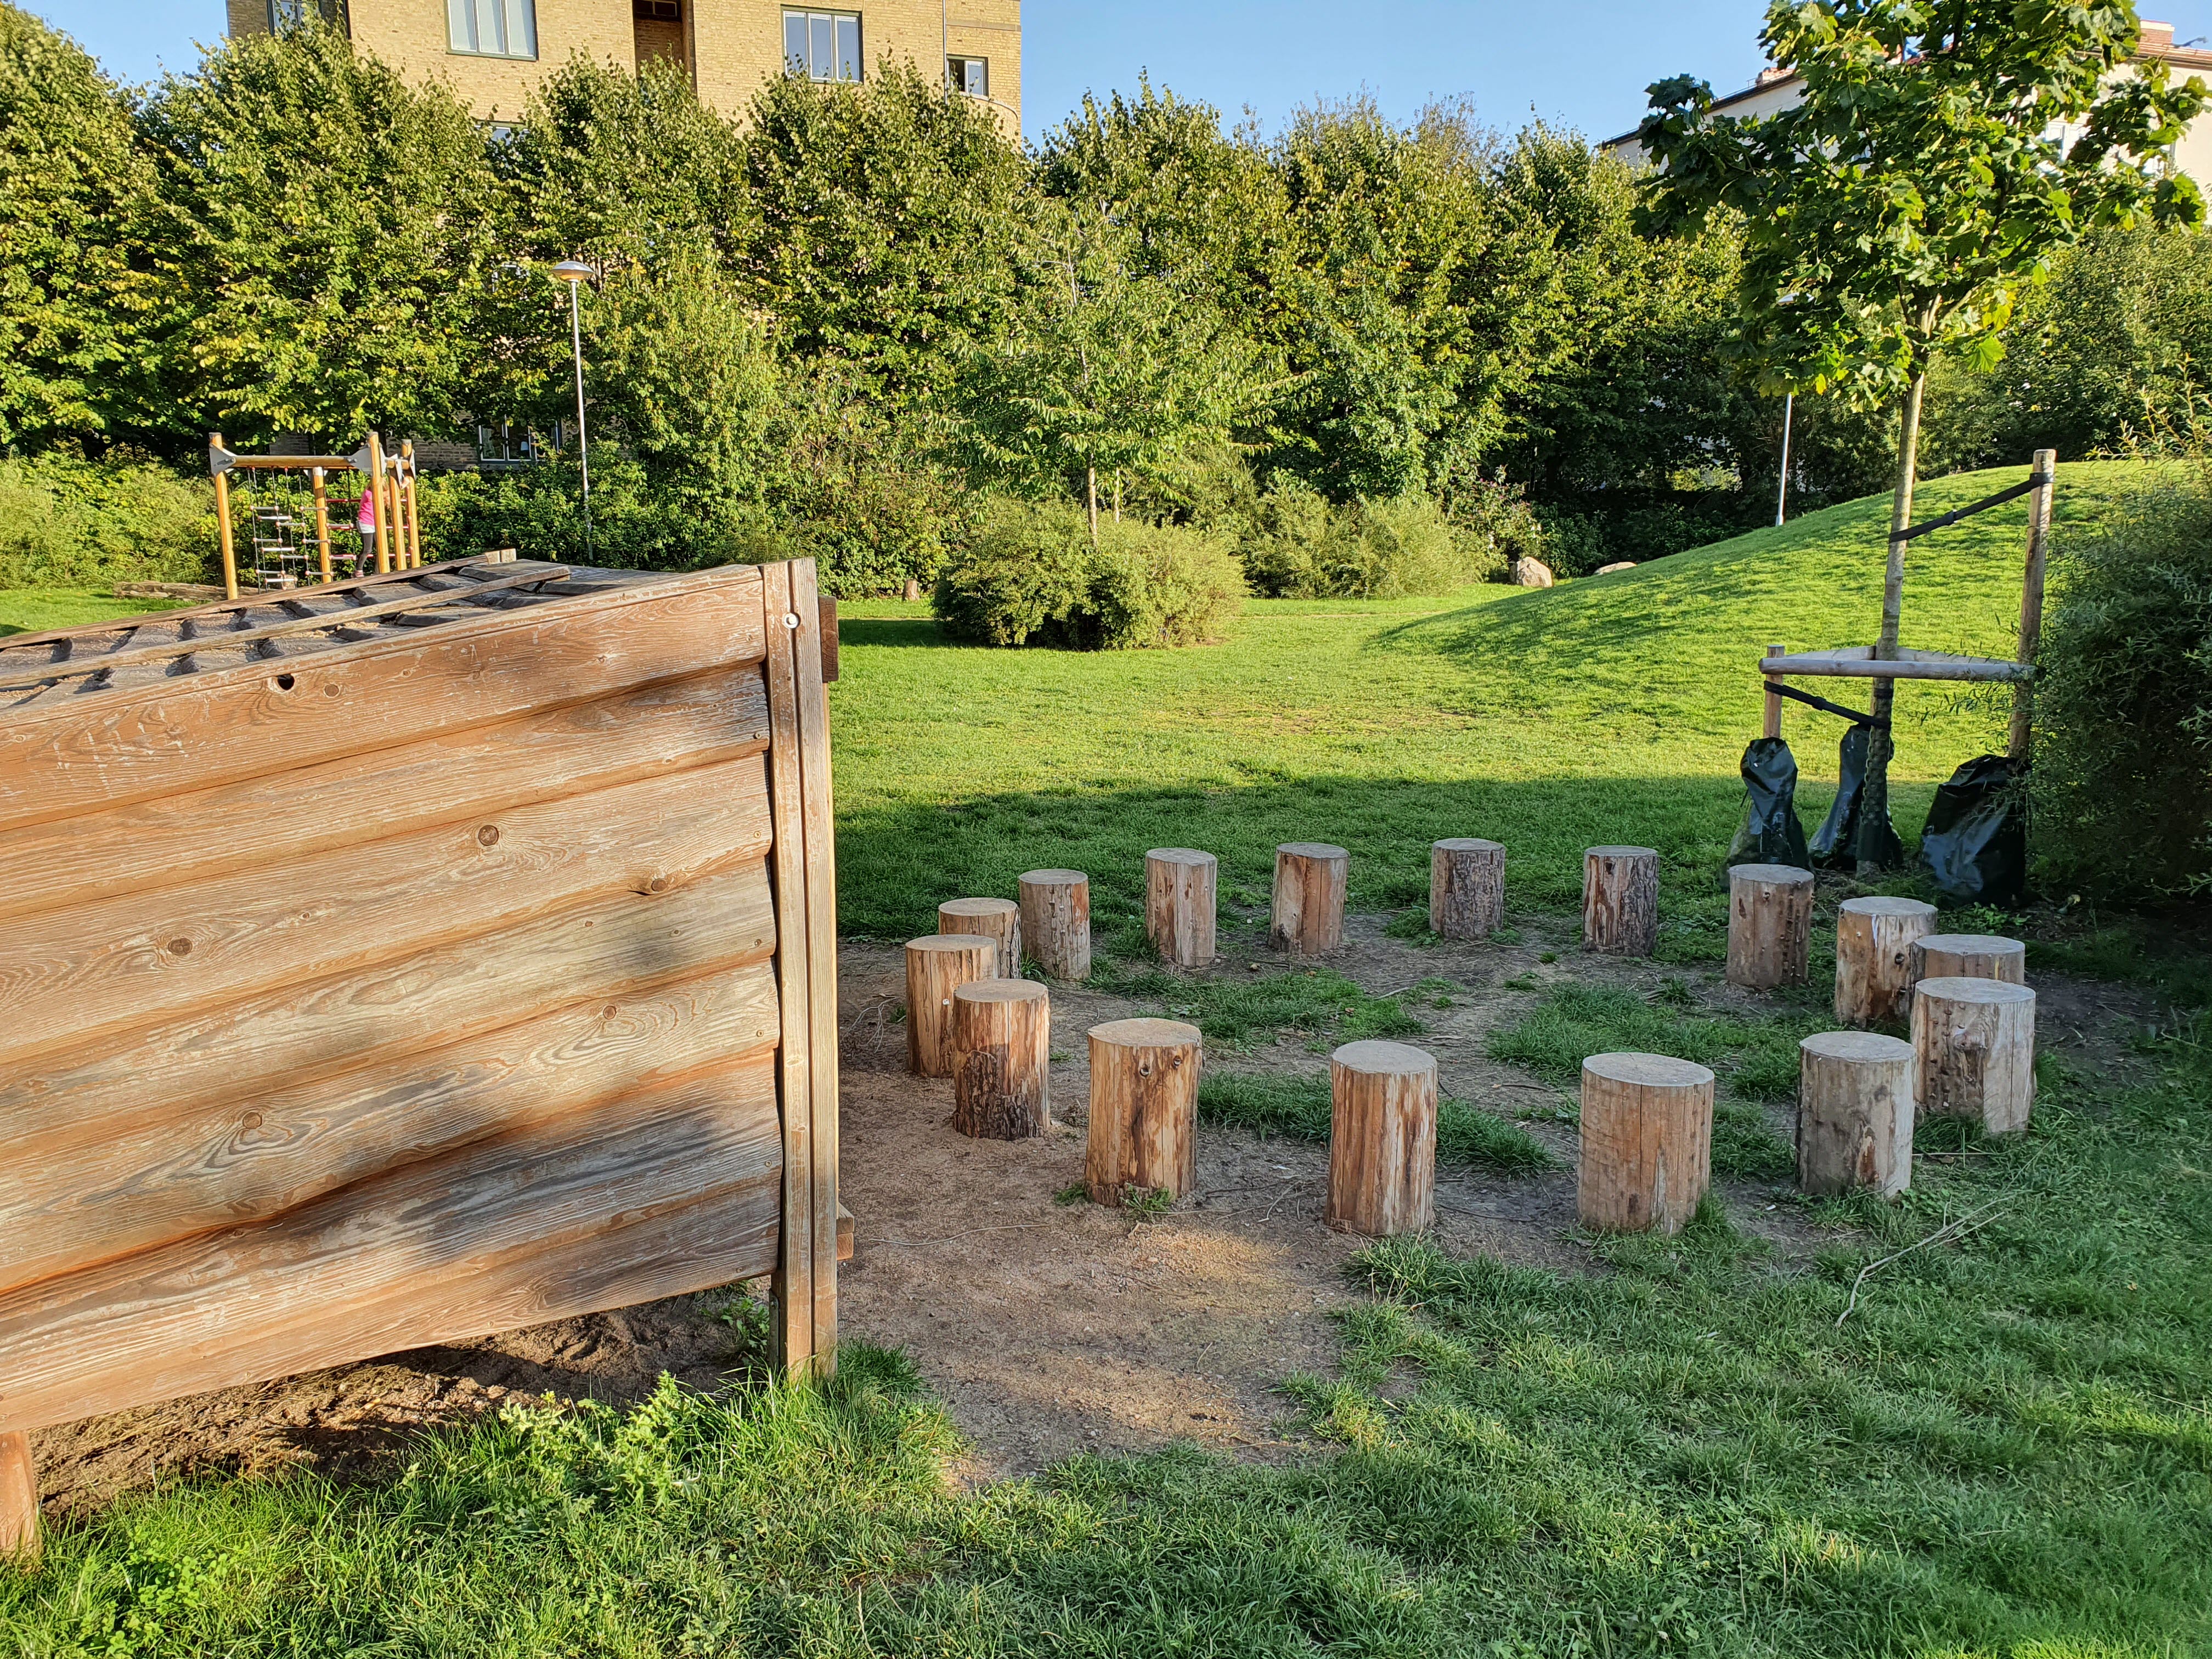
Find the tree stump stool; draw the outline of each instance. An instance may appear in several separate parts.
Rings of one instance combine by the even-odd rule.
[[[1450,838],[1432,842],[1430,930],[1446,939],[1481,940],[1504,925],[1504,850],[1501,843],[1476,838]]]
[[[1916,1055],[1912,1044],[1894,1037],[1860,1030],[1816,1034],[1802,1041],[1796,1143],[1797,1178],[1802,1191],[1822,1196],[1866,1188],[1892,1198],[1909,1186],[1914,1120]]]
[[[1273,948],[1307,957],[1318,956],[1337,947],[1342,942],[1349,854],[1343,848],[1323,843],[1285,843],[1277,848],[1271,915],[1270,944]]]
[[[1581,1100],[1581,1143],[1577,1178],[1577,1214],[1583,1224],[1605,1231],[1678,1232],[1693,1214],[1709,1187],[1714,1073],[1705,1066],[1671,1057],[1637,1053],[1615,1053],[1589,1056],[1583,1065]]]
[[[1022,968],[1023,939],[1019,906],[1014,902],[1001,898],[969,898],[949,900],[939,905],[939,935],[976,935],[990,939],[995,946],[994,971],[996,977],[1019,978]]]
[[[1583,949],[1595,952],[1648,957],[1656,950],[1657,930],[1658,854],[1655,849],[1613,845],[1586,849],[1583,909]]]
[[[1132,1018],[1103,1024],[1088,1031],[1091,1077],[1085,1167],[1085,1184],[1093,1202],[1119,1206],[1126,1187],[1182,1196],[1195,1184],[1195,1106],[1202,1054],[1201,1033],[1194,1025],[1158,1018]]]
[[[1091,956],[1088,878],[1085,872],[1069,870],[1037,870],[1023,873],[1018,879],[1020,927],[1028,951],[1049,978],[1073,982],[1088,979]]]
[[[2020,941],[1993,935],[1943,934],[1930,933],[1917,939],[1912,948],[1913,982],[1929,978],[1963,978],[1990,979],[2016,985],[2025,985],[2025,945]]]
[[[1025,979],[978,979],[956,988],[952,998],[951,1040],[955,1088],[954,1127],[972,1137],[1011,1140],[1041,1136],[1050,1128],[1048,1088],[1050,1027],[1048,992],[1043,985]]]
[[[1860,897],[1845,900],[1838,906],[1834,1012],[1838,1019],[1857,1026],[1909,1020],[1913,981],[1913,945],[1933,930],[1936,911],[1933,905],[1908,898]]]
[[[1377,1237],[1422,1231],[1433,1224],[1438,1085],[1435,1059],[1418,1048],[1387,1041],[1362,1041],[1342,1045],[1330,1056],[1333,1106],[1326,1219],[1331,1229]]]
[[[1805,981],[1808,975],[1808,953],[1815,882],[1812,872],[1778,864],[1745,864],[1729,869],[1729,911],[1725,976],[1729,982],[1759,991]]]
[[[960,986],[975,981],[995,978],[996,942],[978,934],[928,936],[909,940],[905,946],[908,1068],[920,1076],[944,1077],[951,1075],[953,1058],[950,1038],[953,994]]]
[[[1165,848],[1149,851],[1146,859],[1146,924],[1147,939],[1164,960],[1182,967],[1202,967],[1216,957],[1216,902],[1218,862],[1213,854],[1188,848]]]
[[[0,1431],[0,1571],[8,1567],[11,1557],[18,1565],[34,1566],[40,1557],[42,1543],[36,1468],[27,1432]]]
[[[1917,1062],[1914,1093],[1922,1115],[1977,1118],[1988,1133],[2014,1133],[2028,1127],[2034,1091],[2033,1054],[2036,993],[2023,985],[1985,978],[1941,976],[1922,980],[1916,988],[1911,1030]]]

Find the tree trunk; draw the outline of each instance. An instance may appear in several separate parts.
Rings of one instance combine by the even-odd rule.
[[[1278,847],[1272,902],[1270,946],[1304,957],[1318,956],[1335,948],[1342,942],[1349,854],[1341,848],[1322,843],[1286,843]]]
[[[1202,1055],[1201,1035],[1196,1026],[1164,1019],[1134,1018],[1102,1024],[1088,1032],[1091,1085],[1085,1167],[1085,1185],[1093,1201],[1118,1206],[1127,1187],[1182,1196],[1194,1185],[1196,1098]]]
[[[1948,977],[1988,979],[2015,985],[2026,985],[2024,943],[1999,936],[1929,933],[1915,940],[1911,948],[1911,975],[1916,985],[1922,979]]]
[[[2033,1041],[2036,994],[2027,988],[1982,978],[1938,977],[1923,980],[1915,988],[1911,1036],[1917,1057],[1916,1097],[1922,1114],[1978,1119],[1987,1133],[2023,1131],[2029,1123],[2034,1090]]]
[[[1801,1042],[1801,1079],[1796,1144],[1797,1172],[1800,1188],[1809,1194],[1827,1195],[1863,1188],[1892,1198],[1909,1185],[1914,1115],[1915,1049],[1903,1040],[1868,1032],[1831,1032],[1808,1036]]]
[[[5,1565],[11,1557],[22,1567],[34,1566],[40,1557],[41,1542],[37,1474],[27,1432],[0,1431],[0,1565]]]
[[[1577,1178],[1577,1215],[1584,1225],[1608,1231],[1678,1232],[1694,1213],[1709,1185],[1714,1073],[1702,1066],[1668,1057],[1636,1052],[1592,1055],[1583,1062],[1580,1114],[1581,1143]]]
[[[1781,985],[1803,983],[1808,977],[1809,937],[1814,893],[1813,872],[1788,866],[1749,864],[1734,866],[1728,872],[1730,892],[1725,974],[1728,981],[1751,989],[1768,990]]]
[[[1504,850],[1500,843],[1476,838],[1452,838],[1432,842],[1430,929],[1443,938],[1461,940],[1482,940],[1504,924]]]
[[[1094,551],[1097,550],[1099,518],[1097,483],[1095,466],[1086,469],[1088,516],[1090,538]]]
[[[1146,925],[1147,939],[1164,961],[1186,968],[1204,967],[1217,955],[1216,920],[1218,861],[1212,854],[1188,848],[1165,848],[1149,851],[1146,860]]]
[[[979,935],[937,935],[909,940],[905,946],[909,1070],[921,1076],[945,1077],[951,1074],[951,1019],[953,994],[959,986],[974,981],[995,979],[995,942]]]
[[[1909,1020],[1913,972],[1913,945],[1934,927],[1936,911],[1933,905],[1912,899],[1873,896],[1848,899],[1838,905],[1834,1012],[1838,1019],[1858,1026]]]
[[[1113,487],[1113,520],[1117,524],[1121,523],[1122,519],[1121,503],[1122,486],[1121,469],[1115,470]]]
[[[957,988],[953,995],[951,1016],[955,1093],[954,1127],[972,1137],[1011,1140],[1042,1136],[1050,1127],[1048,1079],[1050,1049],[1049,1000],[1046,987],[1031,981],[1001,978],[971,981]]]
[[[1655,951],[1657,929],[1658,854],[1652,848],[1613,846],[1592,848],[1586,850],[1583,915],[1583,949],[1595,952],[1649,957]]]
[[[1331,1056],[1333,1110],[1326,1221],[1333,1229],[1376,1237],[1419,1231],[1433,1224],[1438,1083],[1434,1057],[1407,1044],[1366,1040],[1341,1046]]]
[[[1889,819],[1887,799],[1888,767],[1894,749],[1887,723],[1893,710],[1896,681],[1880,678],[1874,682],[1872,711],[1878,723],[1870,733],[1868,770],[1863,793],[1856,861],[1861,873],[1881,868],[1890,854],[1886,833]],[[1924,370],[1915,374],[1902,401],[1899,462],[1889,531],[1893,538],[1911,526],[1917,474],[1917,453],[1926,376]],[[1887,546],[1881,629],[1875,653],[1878,659],[1893,660],[1898,653],[1907,544],[1892,538]]]
[[[1085,872],[1069,870],[1039,870],[1024,872],[1018,879],[1020,927],[1029,951],[1048,976],[1063,981],[1082,981],[1089,977],[1091,954],[1088,878]]]
[[[1017,979],[1021,975],[1024,944],[1019,907],[1014,901],[993,898],[963,898],[944,902],[939,908],[940,935],[977,935],[991,939],[996,949],[996,977]]]

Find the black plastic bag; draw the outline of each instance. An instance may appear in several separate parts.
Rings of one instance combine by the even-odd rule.
[[[1937,790],[1922,838],[1921,854],[1942,893],[1954,899],[2014,910],[2025,902],[2027,854],[2025,792],[2016,787],[2021,778],[2006,756],[1984,755],[1965,763]]]
[[[1805,835],[1794,805],[1798,769],[1791,750],[1781,738],[1762,738],[1748,744],[1739,767],[1748,793],[1745,814],[1726,860],[1728,867],[1753,863],[1778,864],[1807,868],[1808,854]]]
[[[1845,732],[1839,745],[1839,782],[1829,814],[1812,839],[1809,848],[1810,863],[1816,868],[1855,871],[1860,867],[1863,849],[1860,817],[1867,791],[1867,781],[1874,732],[1869,726],[1853,725]],[[1884,823],[1875,831],[1879,852],[1869,862],[1874,868],[1890,868],[1902,861],[1902,846],[1887,820],[1884,802]]]

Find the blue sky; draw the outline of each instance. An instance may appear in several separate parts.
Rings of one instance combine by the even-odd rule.
[[[1249,107],[1270,131],[1302,104],[1367,93],[1401,118],[1435,99],[1471,97],[1480,119],[1510,130],[1535,114],[1602,138],[1636,125],[1648,82],[1680,71],[1698,74],[1723,92],[1746,85],[1762,61],[1756,42],[1762,0],[1211,0],[1202,9],[1192,0],[1024,0],[1024,113],[1032,138],[1073,109],[1085,91],[1133,88],[1146,70],[1156,84],[1218,106],[1232,119]],[[120,78],[139,82],[196,61],[195,41],[215,39],[223,27],[221,0],[29,0],[29,9],[72,33]],[[2212,35],[2212,0],[2149,1],[2143,13],[2176,24],[2179,40]]]

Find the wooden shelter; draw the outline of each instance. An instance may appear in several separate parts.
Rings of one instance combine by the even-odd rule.
[[[72,1419],[774,1273],[781,1359],[796,1371],[834,1363],[838,1288],[835,899],[823,621],[811,561],[670,576],[517,562],[452,563],[0,642],[0,1540],[27,1538],[27,1431]]]

